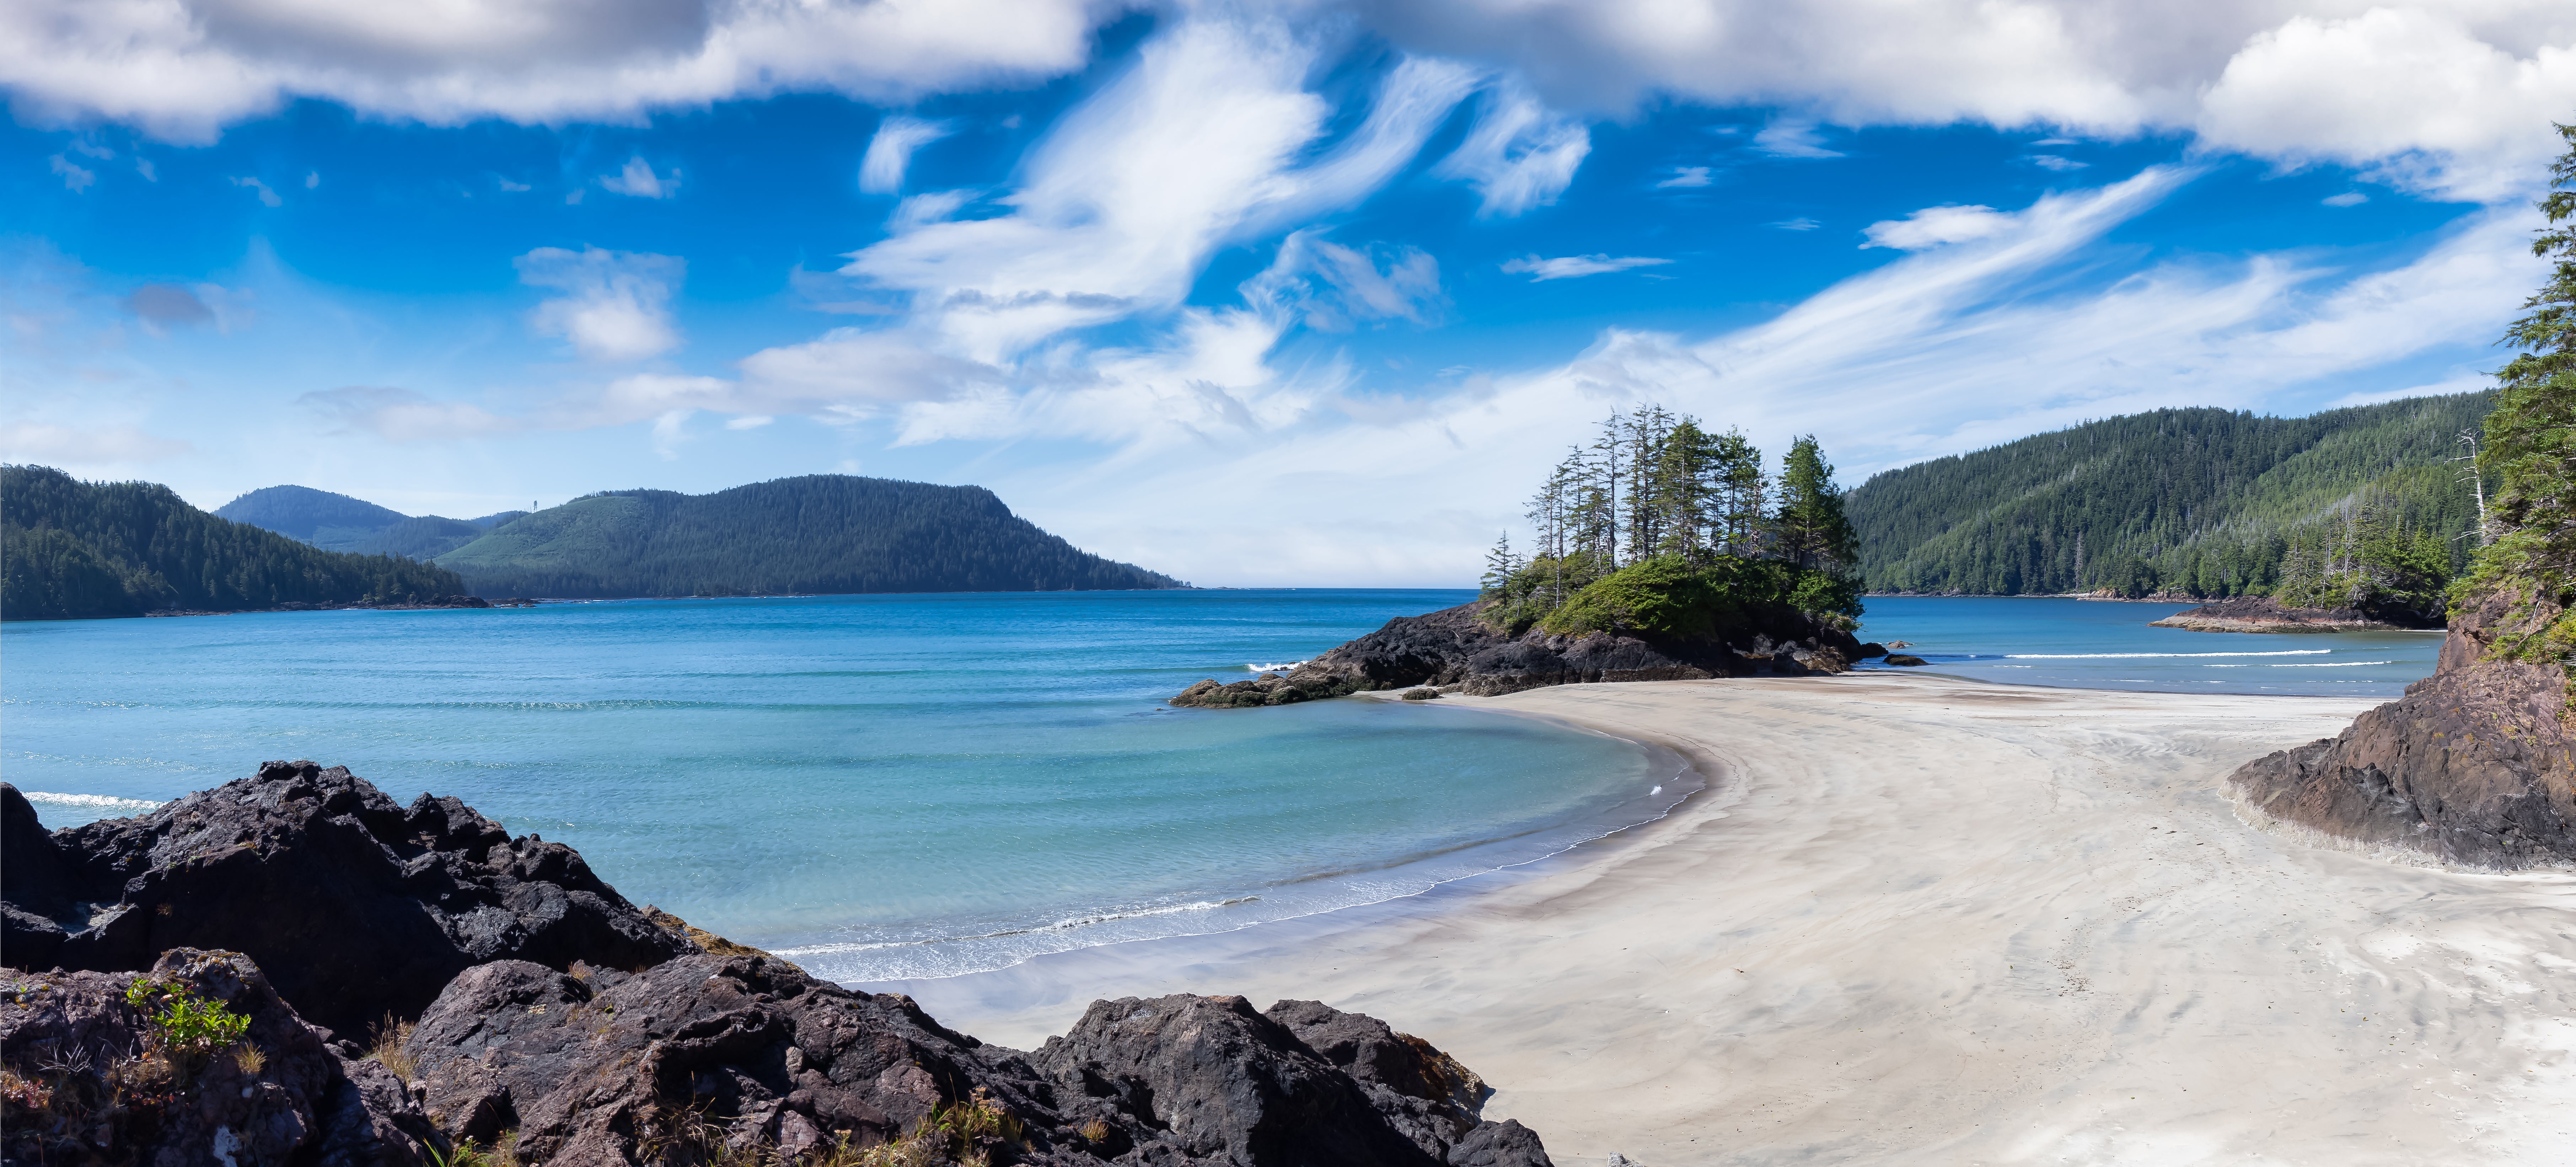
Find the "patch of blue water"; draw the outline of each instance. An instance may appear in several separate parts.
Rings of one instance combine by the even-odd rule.
[[[347,766],[404,801],[423,791],[458,795],[517,832],[573,844],[621,892],[844,981],[939,975],[999,967],[1034,954],[1133,938],[1216,930],[1403,895],[1653,817],[1688,791],[1647,749],[1599,735],[1424,703],[1337,701],[1257,711],[1169,710],[1159,700],[1201,678],[1244,679],[1253,665],[1299,661],[1384,622],[1465,601],[1463,591],[1295,591],[825,597],[596,603],[495,611],[303,613],[7,625],[0,633],[1,766],[55,827],[121,813],[248,774],[261,759],[302,758]]]
[[[2193,605],[2044,598],[1928,597],[1870,597],[1860,636],[1881,642],[1908,641],[1901,651],[1924,658],[1929,671],[2006,683],[2067,687],[2188,692],[2393,697],[2434,670],[2443,634],[2439,631],[2275,634],[2198,632],[2149,624]]]

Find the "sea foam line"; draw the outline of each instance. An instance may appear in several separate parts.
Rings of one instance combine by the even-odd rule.
[[[1245,664],[1245,668],[1256,673],[1265,672],[1287,673],[1308,662],[1302,660],[1294,662],[1275,664]]]
[[[2293,655],[2315,655],[2332,653],[2331,649],[2289,650],[2262,652],[2155,653],[2050,654],[2004,654],[2007,659],[2101,659],[2255,657]]]
[[[841,942],[777,949],[777,954],[784,956],[832,954],[990,939],[1053,931],[1063,931],[1122,920],[1211,910],[1260,901],[1260,896],[1244,896],[1215,901],[1202,901],[1121,912],[1108,912],[1066,919],[1043,925],[969,935],[882,942]]]
[[[30,791],[21,792],[30,803],[46,805],[123,809],[127,808],[144,811],[154,810],[162,806],[161,802],[101,795]]]

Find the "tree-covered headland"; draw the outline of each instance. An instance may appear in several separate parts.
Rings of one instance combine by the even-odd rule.
[[[2576,653],[2576,125],[2556,127],[2571,146],[2552,166],[2553,190],[2537,203],[2549,223],[2532,245],[2534,254],[2553,261],[2549,280],[2525,303],[2525,315],[2513,322],[2501,342],[2518,351],[2500,372],[2497,406],[2487,420],[2480,464],[2498,485],[2487,517],[2490,542],[2454,591],[2454,603],[2466,608],[2490,597],[2504,598],[2515,610],[2514,631],[2495,646],[2504,659],[2565,666]],[[2569,705],[2576,708],[2576,686],[2571,686]]]
[[[1627,631],[1677,638],[1704,637],[1767,610],[1796,609],[1848,630],[1862,611],[1858,545],[1830,465],[1813,437],[1797,438],[1772,474],[1762,453],[1737,431],[1714,432],[1693,419],[1650,405],[1609,418],[1592,444],[1575,447],[1548,475],[1527,507],[1535,541],[1524,557],[1501,538],[1489,554],[1483,582],[1483,620],[1510,634],[1536,627],[1552,633]]]
[[[0,466],[0,620],[136,616],[167,609],[239,611],[286,607],[421,603],[460,593],[466,588],[455,572],[396,556],[331,553],[260,528],[215,517],[192,506],[165,486],[143,482],[89,483],[47,467]]]

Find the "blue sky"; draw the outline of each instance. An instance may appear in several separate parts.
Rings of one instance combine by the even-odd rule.
[[[1845,478],[2096,417],[2175,404],[2284,412],[2483,385],[2496,334],[2541,274],[2525,250],[2556,120],[2576,120],[2576,20],[2561,5],[1814,3],[1161,4],[962,0],[947,4],[458,3],[378,13],[272,0],[70,4],[42,0],[1,15],[0,270],[7,272],[0,455],[98,477],[161,480],[204,507],[282,481],[346,492],[409,512],[466,516],[630,485],[702,491],[793,473],[842,472],[991,486],[1019,512],[1091,549],[1213,585],[1458,585],[1562,447],[1607,411],[1653,400],[1779,446],[1814,431]]]

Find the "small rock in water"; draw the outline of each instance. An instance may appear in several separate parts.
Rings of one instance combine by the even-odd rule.
[[[1914,667],[1927,665],[1928,661],[1916,656],[1898,653],[1892,653],[1885,658],[1885,663],[1890,665],[1904,667]]]

